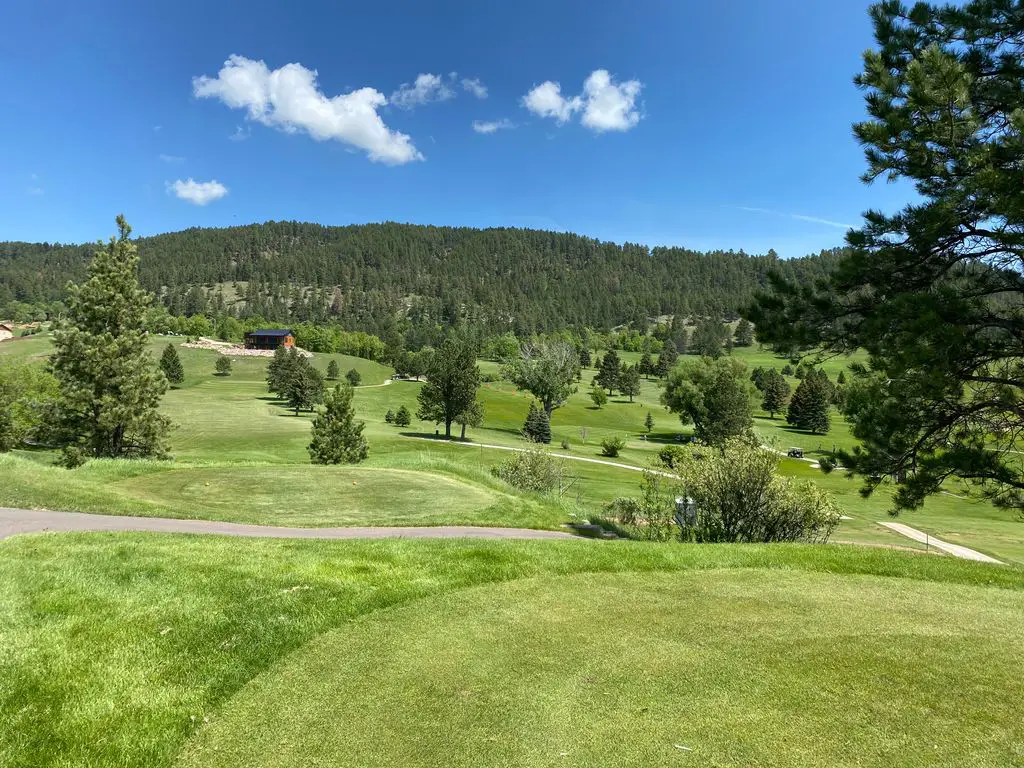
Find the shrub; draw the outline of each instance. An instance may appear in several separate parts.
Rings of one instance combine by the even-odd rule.
[[[353,368],[346,372],[345,377],[346,381],[353,387],[359,386],[361,382],[361,375],[358,370]]]
[[[215,371],[218,376],[229,376],[232,369],[232,363],[230,358],[220,354],[215,364]]]
[[[404,405],[402,405],[395,414],[394,420],[395,426],[406,427],[411,423],[411,414],[408,408]]]
[[[608,437],[601,441],[602,448],[601,455],[608,457],[617,457],[621,449],[625,447],[625,441],[619,437]]]
[[[570,450],[570,442],[568,438],[563,438],[561,441],[561,448],[566,451]]]
[[[566,470],[564,460],[555,459],[538,446],[524,450],[512,452],[509,457],[491,469],[492,474],[518,489],[543,492],[557,490],[561,492],[571,484],[571,479]]]
[[[389,408],[386,413],[384,418],[385,418],[386,423],[390,424],[394,423],[395,419],[395,414],[393,410]]]
[[[85,464],[88,459],[87,453],[77,446],[71,445],[65,445],[57,459],[56,464],[67,469],[75,469]]]

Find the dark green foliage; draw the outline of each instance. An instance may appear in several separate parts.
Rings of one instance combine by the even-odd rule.
[[[653,416],[650,411],[648,411],[644,422],[645,430],[648,434],[652,431],[654,424]]]
[[[284,396],[288,403],[289,407],[295,410],[297,416],[302,408],[311,411],[324,399],[325,385],[322,374],[311,365],[306,357],[296,354],[289,356],[292,361],[285,388]]]
[[[276,349],[272,358],[268,364],[266,378],[269,391],[280,397],[284,395],[289,377],[293,366],[294,355],[289,353],[287,348],[281,346]]]
[[[531,442],[543,444],[549,444],[552,438],[551,433],[550,422],[543,408],[538,408],[535,402],[531,401],[529,411],[523,426],[522,433],[525,438]]]
[[[46,430],[48,417],[59,394],[57,381],[48,371],[45,365],[32,362],[12,363],[0,357],[0,451],[9,451],[25,441],[47,442]]]
[[[751,374],[750,379],[754,384],[758,391],[763,393],[769,371],[763,367],[759,366],[753,370]]]
[[[390,408],[386,411],[384,419],[386,423],[391,424],[395,422],[395,412]]]
[[[411,422],[411,413],[405,405],[402,405],[395,414],[394,419],[395,426],[405,427],[409,426]]]
[[[794,369],[791,364],[786,364],[781,371],[782,376],[794,376]]]
[[[331,381],[335,381],[339,378],[340,370],[337,360],[331,359],[328,364],[326,371],[327,380]]]
[[[218,376],[230,376],[232,368],[232,361],[228,356],[220,355],[217,359],[215,365],[215,371]]]
[[[845,372],[841,370],[838,374],[836,381],[838,385],[843,385],[846,383],[846,379]]]
[[[50,363],[61,390],[53,418],[55,441],[97,457],[161,457],[166,455],[166,437],[170,424],[167,418],[159,414],[159,402],[168,385],[148,352],[144,321],[152,297],[140,288],[136,273],[138,261],[134,245],[129,241],[130,228],[122,216],[117,216],[118,236],[111,238],[107,247],[97,250],[84,283],[69,288],[66,317],[53,333],[55,350]]]
[[[355,421],[355,411],[352,404],[353,390],[351,386],[338,385],[332,391],[328,392],[324,401],[325,408],[315,418],[312,427],[312,439],[308,449],[313,464],[325,464],[358,463],[366,459],[368,452],[367,442],[362,433],[365,425],[363,421]]]
[[[752,426],[752,415],[750,403],[750,387],[745,366],[741,361],[723,358],[712,359],[706,358],[684,361],[671,372],[662,395],[662,402],[679,415],[683,424],[694,423],[696,437],[709,444],[721,444],[728,438],[748,433]]]
[[[676,344],[670,339],[665,341],[662,351],[659,355],[655,368],[655,374],[660,378],[665,378],[674,366],[678,358],[678,353]]]
[[[802,286],[780,278],[750,313],[763,340],[785,350],[823,346],[840,353],[863,347],[870,353],[870,365],[857,370],[847,393],[845,412],[862,449],[839,455],[843,466],[864,476],[866,493],[888,476],[898,477],[897,509],[916,508],[951,475],[983,482],[982,491],[1001,504],[1024,509],[1024,470],[1018,453],[1024,385],[1024,282],[1021,278],[1022,243],[1021,169],[1024,165],[1021,116],[1024,105],[1024,5],[1008,0],[976,0],[953,5],[916,4],[911,12],[894,1],[871,7],[878,47],[867,52],[857,82],[865,91],[869,119],[853,127],[869,162],[865,180],[882,178],[912,183],[921,198],[893,215],[870,211],[860,229],[847,234],[850,247],[833,278]]]
[[[601,455],[614,458],[618,456],[620,451],[625,447],[625,442],[621,437],[613,436],[602,440],[601,444],[602,446]]]
[[[733,335],[735,346],[742,347],[752,346],[754,338],[753,327],[749,321],[745,318],[741,318],[736,327]]]
[[[586,345],[579,347],[579,360],[581,367],[588,368],[591,366],[592,360],[590,349]]]
[[[622,393],[628,396],[631,404],[635,396],[640,394],[640,373],[637,366],[629,366],[623,365],[619,377],[619,387]]]
[[[699,322],[694,332],[690,345],[690,352],[697,355],[714,358],[721,357],[726,339],[729,335],[727,327],[718,320],[707,317]]]
[[[460,435],[460,439],[466,439],[466,426],[479,427],[482,423],[484,415],[483,407],[479,400],[475,400],[456,417],[456,421],[460,426],[461,430]]]
[[[598,373],[595,377],[594,382],[608,391],[610,396],[619,385],[619,378],[621,367],[620,359],[614,349],[609,349],[599,363]]]
[[[790,385],[776,369],[772,368],[762,377],[762,386],[758,388],[762,391],[762,409],[770,413],[770,417],[774,419],[775,413],[781,412],[785,409],[791,393]]]
[[[353,368],[346,372],[345,377],[346,381],[350,386],[355,387],[359,386],[361,383],[361,375],[358,370]]]
[[[445,437],[451,437],[451,424],[475,403],[477,390],[480,383],[480,374],[475,351],[466,341],[450,336],[432,356],[426,373],[427,381],[418,394],[419,409],[417,414],[420,419],[445,424]]]
[[[835,260],[830,254],[780,262],[772,253],[760,257],[731,252],[700,253],[683,249],[613,244],[571,234],[509,228],[483,230],[388,223],[341,227],[292,222],[269,223],[219,229],[193,229],[139,240],[142,285],[157,293],[173,315],[214,311],[224,298],[202,286],[235,282],[246,285],[238,300],[224,309],[243,318],[258,316],[291,324],[335,320],[348,330],[368,331],[384,338],[395,329],[409,350],[440,343],[439,330],[451,321],[472,317],[486,336],[508,331],[508,317],[521,337],[571,327],[607,328],[681,308],[687,313],[721,316],[748,303],[770,269],[779,269],[790,279],[824,275]],[[0,242],[0,307],[35,305],[45,315],[62,295],[66,281],[83,279],[90,252],[89,247]]]
[[[181,384],[184,380],[184,370],[175,346],[171,342],[165,346],[161,356],[160,363],[161,370],[169,383],[173,384]]]
[[[787,422],[793,426],[814,433],[823,434],[828,432],[830,425],[831,389],[822,375],[817,375],[812,368],[798,386],[791,399],[787,413]]]
[[[641,375],[647,378],[655,373],[655,364],[649,351],[644,351],[638,364],[638,370]]]

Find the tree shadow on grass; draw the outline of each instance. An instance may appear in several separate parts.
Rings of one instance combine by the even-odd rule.
[[[407,431],[399,432],[399,434],[405,437],[419,438],[441,443],[459,443],[472,444],[473,440],[468,437],[464,439],[460,438],[453,428],[453,433],[450,438],[445,436],[443,433],[438,434],[425,432],[411,431]]]

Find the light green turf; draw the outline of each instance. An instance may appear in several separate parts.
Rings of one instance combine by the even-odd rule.
[[[831,768],[835,766],[1007,766],[1022,757],[1024,703],[1019,696],[1019,639],[1024,633],[1024,596],[1004,590],[803,572],[766,574],[758,568],[696,572],[545,577],[467,591],[376,614],[323,636],[250,685],[215,716],[186,751],[181,766],[294,768],[329,765],[478,768],[509,765],[601,767],[696,765]]]
[[[846,671],[855,692],[891,681],[889,694],[860,714],[889,722],[894,740],[901,732],[890,701],[927,700],[937,688],[964,713],[956,723],[936,718],[936,743],[948,745],[947,727],[966,739],[976,733],[975,713],[991,709],[993,743],[977,744],[982,756],[1006,748],[1013,734],[996,735],[995,728],[1009,709],[1020,706],[1019,695],[1003,696],[1002,676],[1019,668],[1019,644],[1005,657],[1004,640],[1013,633],[1019,642],[1024,570],[856,547],[693,545],[659,546],[632,542],[554,541],[539,542],[409,541],[330,542],[139,534],[43,534],[0,541],[0,767],[5,768],[98,767],[159,768],[172,765],[180,749],[207,719],[219,728],[221,708],[244,686],[326,632],[383,609],[464,588],[519,579],[582,574],[581,583],[552,582],[553,600],[566,606],[564,621],[537,625],[563,639],[528,672],[537,676],[602,660],[617,642],[620,652],[614,663],[601,665],[602,707],[578,706],[573,714],[596,723],[617,702],[616,691],[635,696],[635,685],[614,671],[634,669],[633,641],[653,670],[674,661],[664,647],[648,653],[643,629],[656,637],[663,628],[714,655],[719,635],[699,636],[685,624],[710,627],[719,620],[713,597],[735,582],[734,568],[751,568],[756,590],[733,593],[751,633],[774,626],[773,613],[788,617],[811,605],[848,623],[858,610],[869,623],[845,638],[813,615],[796,618],[789,645],[777,639],[774,662],[802,686],[811,686],[828,667],[856,660],[861,666]],[[525,591],[493,592],[494,600],[457,592],[451,603],[425,606],[424,636],[407,642],[410,662],[425,665],[433,650],[431,634],[455,639],[462,630],[441,620],[454,605],[481,605],[481,618],[465,617],[467,633],[484,633],[490,616],[492,660],[512,659],[536,641],[528,616],[551,622],[551,602],[525,584]],[[639,581],[624,574],[708,570],[691,614],[653,611]],[[936,644],[914,658],[916,675],[898,676],[891,660],[920,636],[892,616],[901,605],[935,633]],[[707,695],[741,687],[746,701],[756,700],[760,667],[741,664],[724,668]],[[349,648],[327,635],[324,657],[339,668],[365,657],[361,645]],[[966,635],[984,617],[985,633],[957,659],[950,659],[948,639]],[[824,660],[803,664],[808,634],[836,640],[822,649]],[[890,582],[836,578],[841,574],[904,577]],[[268,699],[262,709],[285,716],[296,709]],[[623,592],[614,593],[614,582],[587,574],[622,573]],[[686,575],[677,573],[668,592],[683,598]],[[824,710],[824,699],[809,699],[806,710],[817,718]],[[722,649],[736,641],[735,632],[721,624]],[[876,600],[858,599],[852,585],[873,590]],[[965,611],[959,618],[940,606],[946,600]],[[975,668],[989,661],[989,679],[978,679]],[[800,580],[793,572],[823,574],[821,580]],[[610,620],[593,628],[594,616],[606,611]],[[310,685],[308,696],[323,697],[329,692]],[[392,696],[396,689],[381,679],[381,691]],[[520,727],[515,712],[509,713],[509,729]],[[843,691],[824,688],[830,703]],[[624,614],[644,619],[623,627]],[[382,633],[380,649],[395,647]],[[381,654],[380,664],[394,664],[390,654]],[[849,613],[842,606],[851,593],[854,600]],[[851,750],[847,759],[871,757]],[[1016,618],[1002,610],[1016,604]],[[827,588],[815,597],[807,587]],[[536,610],[522,603],[538,599]],[[936,628],[937,615],[949,619]]]

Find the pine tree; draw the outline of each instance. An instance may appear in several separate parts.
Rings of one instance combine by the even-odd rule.
[[[171,422],[158,412],[160,400],[168,385],[148,352],[144,318],[153,297],[140,288],[137,275],[138,258],[135,246],[129,239],[131,230],[123,216],[117,216],[118,233],[105,248],[96,251],[85,283],[69,288],[66,315],[54,333],[55,350],[50,364],[61,389],[54,416],[57,439],[68,449],[98,457],[163,457],[166,453],[166,436]]]
[[[483,407],[479,400],[474,400],[472,404],[461,412],[456,418],[456,421],[461,427],[460,439],[465,440],[467,426],[478,427],[482,424],[484,414]]]
[[[551,443],[551,435],[550,422],[543,408],[538,408],[535,402],[531,401],[530,408],[522,432],[523,436],[531,442],[547,444]]]
[[[283,396],[287,385],[287,381],[291,373],[293,357],[285,346],[280,346],[275,349],[273,357],[268,364],[266,377],[269,391],[279,396]]]
[[[346,372],[345,377],[348,384],[353,387],[359,386],[361,382],[361,375],[358,370],[353,368]]]
[[[843,385],[846,383],[846,379],[845,372],[841,370],[837,377],[837,385]]]
[[[774,414],[785,409],[790,393],[790,386],[785,379],[776,369],[771,368],[763,378],[763,385],[759,388],[763,394],[762,409],[768,412],[773,420]]]
[[[365,422],[355,420],[355,411],[352,404],[353,388],[339,385],[326,395],[324,410],[315,417],[312,427],[312,439],[308,449],[313,464],[323,464],[359,463],[368,456],[368,447],[366,439],[362,434]]]
[[[579,360],[581,367],[588,368],[591,366],[592,360],[591,354],[589,349],[585,344],[579,348]]]
[[[648,410],[644,423],[645,428],[648,435],[652,431],[654,424],[652,413]]]
[[[325,387],[323,378],[319,371],[312,367],[305,357],[297,356],[294,363],[286,385],[285,396],[289,407],[294,409],[297,417],[301,409],[314,410],[315,406],[323,400]]]
[[[224,355],[219,355],[215,364],[215,371],[218,376],[230,376],[232,368],[232,363],[230,358]]]
[[[745,318],[741,318],[734,331],[734,336],[735,346],[742,347],[747,347],[752,345],[754,340],[753,327],[751,323]]]
[[[336,359],[331,359],[328,364],[326,371],[327,376],[327,380],[332,381],[338,380],[340,373],[339,365]]]
[[[405,405],[401,405],[395,415],[394,422],[396,426],[405,427],[410,425],[411,421],[411,413]]]
[[[805,376],[792,396],[787,414],[787,422],[796,428],[819,434],[827,433],[830,427],[830,413],[831,393],[819,376],[813,374]]]
[[[650,352],[645,350],[642,355],[638,365],[639,373],[645,377],[648,377],[654,373],[654,369],[655,367]]]
[[[610,396],[618,386],[618,382],[621,366],[620,360],[615,350],[609,349],[602,359],[598,373],[595,377],[595,382],[600,386],[608,390]]]
[[[621,392],[629,397],[629,401],[632,403],[634,397],[640,393],[640,373],[636,366],[624,366],[620,372],[619,381],[619,385]]]
[[[390,408],[386,411],[384,419],[386,423],[391,424],[395,422],[395,412]]]
[[[694,332],[691,344],[691,350],[696,354],[706,357],[716,358],[721,356],[725,336],[724,327],[721,322],[713,319],[707,318],[700,322]]]
[[[665,378],[675,365],[679,354],[675,343],[670,339],[665,342],[655,367],[655,373],[660,378]]]
[[[165,377],[172,385],[181,384],[184,380],[184,371],[180,358],[174,345],[170,343],[165,346],[161,356],[160,363],[160,367]]]

